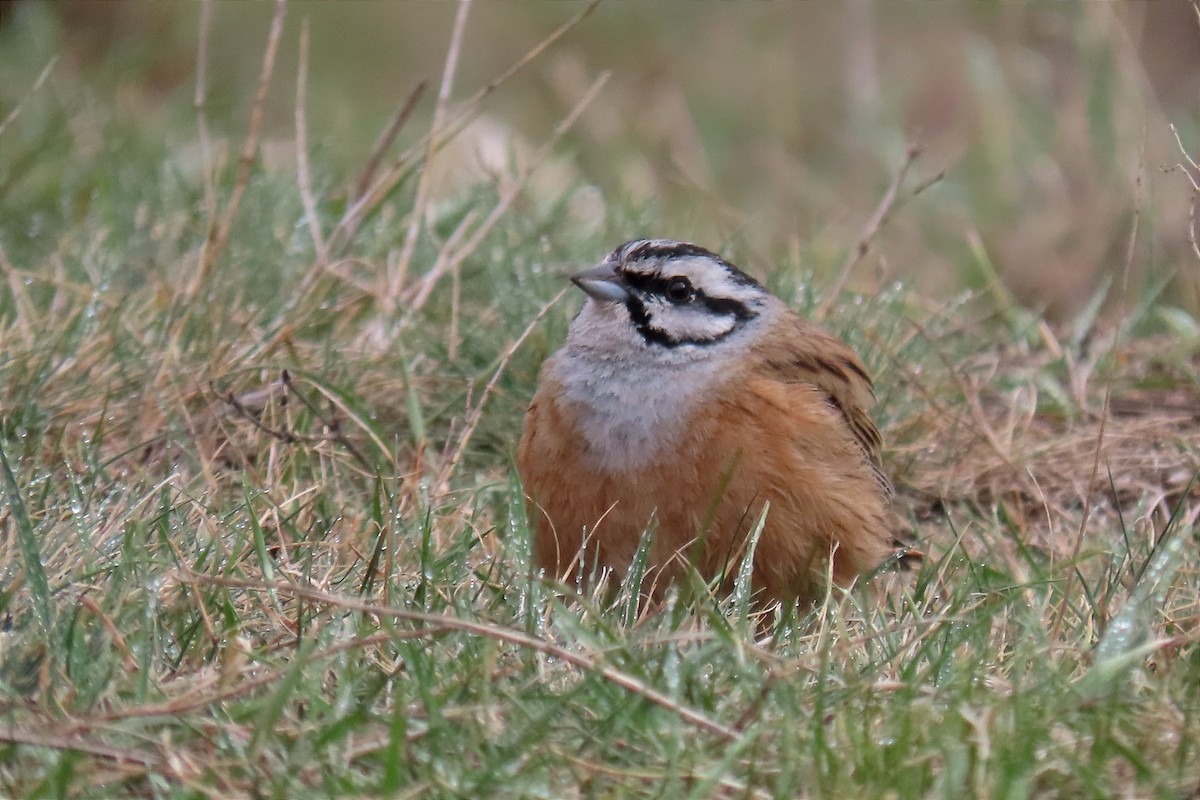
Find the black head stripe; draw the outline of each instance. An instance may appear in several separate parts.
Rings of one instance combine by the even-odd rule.
[[[625,253],[625,260],[630,261],[650,259],[664,259],[690,257],[706,257],[719,261],[723,260],[718,255],[706,249],[694,244],[683,242],[667,242],[651,240],[646,240],[637,244]],[[622,250],[635,242],[630,242],[622,246]]]
[[[608,259],[631,292],[625,304],[635,328],[648,344],[672,348],[687,344],[705,346],[721,341],[760,313],[746,302],[732,297],[713,297],[693,285],[690,299],[671,298],[671,284],[687,277],[671,267],[669,262],[692,258],[707,259],[722,268],[731,286],[762,288],[753,279],[711,251],[690,243],[661,240],[635,240],[624,244],[611,254]],[[663,325],[675,314],[698,314],[734,319],[729,329],[722,333],[705,339],[682,338],[676,333],[669,332],[670,325]],[[663,316],[659,319],[656,309],[661,303]]]
[[[629,287],[642,294],[664,294],[669,280],[660,276],[628,271],[621,271],[621,278]]]
[[[698,289],[694,289],[694,302],[701,304],[709,311],[716,315],[736,317],[740,321],[747,321],[757,316],[756,312],[743,302],[732,298],[714,298]],[[677,276],[659,276],[633,272],[629,272],[622,275],[625,283],[639,294],[645,296],[653,295],[667,300],[669,286]]]
[[[699,291],[696,294],[698,300],[711,312],[718,315],[732,315],[741,323],[755,318],[759,314],[743,302],[730,298],[712,298]]]
[[[695,244],[684,242],[667,242],[651,240],[636,241],[624,243],[615,253],[622,262],[700,257],[711,259],[728,270],[731,280],[735,283],[748,286],[759,286],[757,281],[717,254]]]
[[[652,320],[643,302],[635,296],[631,296],[626,302],[626,307],[638,332],[648,344],[663,346],[669,348],[673,348],[685,343],[652,326]]]
[[[736,331],[743,323],[756,317],[757,313],[738,301],[727,299],[714,299],[697,292],[697,300],[704,305],[707,311],[722,316],[733,316],[738,322],[727,331],[710,339],[683,339],[673,336],[661,328],[655,326],[653,318],[643,301],[635,295],[631,295],[625,304],[631,319],[639,333],[648,344],[672,348],[687,344],[706,346],[721,341]]]

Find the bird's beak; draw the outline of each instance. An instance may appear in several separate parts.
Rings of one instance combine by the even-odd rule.
[[[623,303],[629,299],[629,294],[620,276],[609,265],[604,265],[576,273],[570,276],[570,280],[593,299],[602,302],[610,302]]]

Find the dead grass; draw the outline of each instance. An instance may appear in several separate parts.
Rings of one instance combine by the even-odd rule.
[[[604,244],[567,232],[565,203],[524,202],[537,155],[492,186],[434,203],[418,178],[485,97],[591,13],[592,3],[464,102],[453,103],[449,58],[431,131],[405,130],[421,91],[410,93],[359,168],[333,181],[300,151],[295,176],[258,169],[259,122],[251,121],[238,163],[222,170],[205,144],[201,167],[184,191],[145,142],[124,151],[142,177],[129,189],[98,193],[82,219],[59,220],[50,246],[0,249],[0,450],[7,463],[0,516],[0,790],[16,796],[522,796],[983,797],[1185,795],[1200,781],[1193,743],[1200,735],[1200,585],[1193,530],[1200,506],[1196,343],[1162,337],[1144,315],[1057,330],[1008,304],[981,325],[966,309],[932,310],[903,286],[855,299],[801,285],[794,296],[880,365],[881,412],[899,486],[929,555],[916,573],[884,573],[848,592],[830,590],[817,608],[751,613],[748,579],[722,598],[697,579],[648,615],[634,585],[583,595],[536,573],[511,452],[540,361],[560,338],[568,317],[557,265],[594,259]],[[894,212],[906,164],[842,259],[841,286]],[[585,85],[541,152],[553,148],[603,82]],[[297,143],[306,119],[297,93]],[[158,257],[130,266],[132,250]]]
[[[1200,513],[1200,444],[1194,435],[1200,418],[1200,391],[1188,384],[1200,361],[1185,357],[1177,374],[1150,371],[1155,356],[1178,348],[1178,342],[1166,339],[1145,339],[1128,343],[1104,359],[1105,366],[1070,367],[1059,352],[997,349],[946,369],[942,385],[934,387],[926,380],[921,394],[937,398],[932,406],[896,423],[894,436],[905,443],[895,450],[898,463],[913,465],[899,476],[907,493],[922,505],[969,502],[982,509],[1001,503],[1014,514],[1023,540],[1037,543],[1060,555],[1070,553],[1081,510],[1089,507],[1098,527],[1116,530],[1122,512],[1156,520],[1160,526],[1176,514],[1190,527]]]

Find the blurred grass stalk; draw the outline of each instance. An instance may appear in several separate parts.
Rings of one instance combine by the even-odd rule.
[[[27,6],[0,48],[0,99],[16,108],[0,134],[0,467],[0,796],[237,795],[916,797],[1186,796],[1200,780],[1193,742],[1200,741],[1200,580],[1195,553],[1195,344],[1159,334],[1196,326],[1185,308],[1155,315],[1163,285],[1132,282],[1122,336],[1097,340],[1103,293],[1088,293],[1076,328],[1057,333],[1006,280],[1023,257],[1035,272],[1128,257],[1150,272],[1169,259],[1152,234],[1130,248],[1130,128],[1149,128],[1113,53],[1103,6],[895,8],[857,2],[847,6],[648,6],[637,18],[588,4],[561,23],[561,6],[422,5],[338,7],[201,5],[200,75],[186,97],[151,88],[157,49],[86,59],[55,28],[59,6]],[[722,247],[860,350],[875,373],[901,512],[930,554],[921,570],[829,592],[820,607],[752,615],[748,570],[738,570],[733,597],[717,597],[698,579],[648,610],[637,571],[597,587],[565,586],[530,569],[528,513],[510,458],[541,361],[565,334],[564,265],[592,262],[619,238],[668,232]],[[436,26],[393,22],[457,16],[458,72],[443,59],[436,126],[419,86],[397,102],[396,69],[371,67],[388,100],[377,127],[365,123],[371,86],[325,56],[444,47]],[[847,130],[841,107],[816,101],[847,84],[804,69],[838,50],[856,34],[857,126],[877,97],[877,125]],[[497,15],[556,20],[540,43],[487,72],[463,101],[452,92],[515,34]],[[952,167],[936,187],[901,206],[909,117],[932,125],[921,162]],[[497,132],[505,155],[460,184],[426,174],[464,162],[479,130]],[[894,280],[926,254],[949,301],[933,301]],[[267,54],[290,64],[291,24],[311,16],[295,96]],[[196,19],[195,7],[63,8],[60,12]],[[286,160],[273,161],[278,97],[293,96]],[[252,120],[231,164],[228,117]],[[504,112],[527,120],[472,129],[469,122]],[[988,305],[957,294],[961,286],[989,287]],[[837,36],[805,19],[831,19],[855,29]],[[241,93],[236,86],[244,58],[258,65]],[[732,70],[752,50],[760,72]]]

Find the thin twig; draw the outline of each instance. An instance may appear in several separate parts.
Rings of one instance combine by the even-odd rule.
[[[698,711],[687,707],[635,677],[603,663],[598,656],[568,649],[513,628],[442,614],[416,611],[374,604],[351,598],[334,595],[295,584],[257,582],[215,577],[194,572],[185,566],[183,581],[236,589],[294,595],[307,600],[347,610],[439,627],[521,647],[558,660],[600,676],[606,680],[678,716],[686,722],[729,741],[739,741],[741,734]]]
[[[209,388],[240,417],[251,423],[254,427],[271,437],[285,444],[317,444],[331,441],[331,437],[318,435],[299,434],[283,428],[274,428],[266,424],[231,392],[221,393],[210,383]]]
[[[431,135],[428,141],[424,159],[424,167],[419,180],[407,230],[398,263],[393,274],[388,277],[387,289],[384,294],[385,304],[394,310],[396,300],[405,281],[415,249],[424,215],[432,173],[431,164],[435,152],[436,132],[441,130],[457,70],[471,0],[460,0],[444,65],[443,73],[431,124]]]
[[[485,404],[493,392],[500,378],[512,357],[551,308],[555,306],[569,290],[563,288],[556,296],[546,303],[534,318],[502,354],[496,369],[484,389],[478,401],[468,414],[456,447],[450,459],[440,472],[438,479],[438,492],[444,491],[450,478],[462,457],[471,438],[482,417]]]
[[[49,77],[57,63],[57,56],[49,60],[29,90],[16,104],[0,124],[0,138],[7,128],[19,115],[24,105],[28,99],[38,92]]]
[[[375,176],[383,157],[395,141],[403,127],[411,116],[428,85],[427,81],[421,80],[413,89],[393,117],[389,124],[381,133],[355,185],[354,199],[358,200],[365,195]]]
[[[1194,254],[1200,260],[1200,245],[1197,238],[1197,202],[1200,197],[1200,184],[1195,173],[1200,173],[1200,167],[1187,151],[1175,126],[1171,123],[1170,128],[1175,138],[1178,147],[1191,169],[1181,164],[1176,164],[1176,168],[1182,170],[1187,178],[1192,188],[1192,194],[1189,209],[1189,217],[1188,240]]]
[[[455,259],[451,277],[451,309],[448,333],[447,357],[449,362],[453,363],[457,360],[459,337],[459,320],[461,297],[461,260]]]
[[[308,159],[308,142],[306,118],[306,99],[309,55],[309,21],[307,17],[302,20],[299,44],[295,109],[295,146],[297,161],[297,173],[299,189],[306,218],[313,241],[319,264],[328,264],[329,255],[318,215],[316,202],[312,191],[311,176]]]
[[[431,293],[434,283],[447,272],[457,269],[459,264],[474,252],[513,203],[531,174],[548,157],[563,135],[571,129],[610,77],[612,71],[606,71],[599,76],[563,120],[557,124],[550,139],[542,145],[503,193],[500,200],[463,246],[443,262],[441,258],[433,269],[422,278],[417,295],[406,309],[410,313],[421,309]]]
[[[1111,370],[1106,380],[1099,427],[1096,438],[1091,469],[1080,524],[1075,535],[1069,562],[1074,566],[1079,555],[1093,508],[1093,499],[1097,483],[1103,446],[1110,410],[1112,383]],[[1143,198],[1143,181],[1146,132],[1143,128],[1135,181],[1135,191],[1133,216],[1120,287],[1120,302],[1124,304],[1137,243]],[[1056,639],[1064,620],[1078,570],[1073,568],[1068,572],[1062,592],[1062,596],[1057,608],[1051,636]],[[1123,320],[1119,320],[1112,338],[1108,354],[1110,359],[1117,350],[1121,336]]]
[[[216,219],[217,211],[217,200],[211,138],[207,122],[207,86],[208,40],[211,24],[213,0],[203,0],[200,6],[200,16],[197,47],[196,81],[194,91],[193,105],[196,116],[206,215],[210,221]]]
[[[440,130],[431,129],[408,150],[400,155],[370,187],[360,192],[358,199],[346,212],[330,238],[332,252],[340,252],[352,239],[363,218],[387,196],[407,172],[418,152],[428,148],[431,141],[437,139],[434,150],[444,145],[475,113],[480,103],[525,66],[543,53],[546,49],[592,13],[601,0],[592,0],[585,8],[550,33],[503,72],[460,104],[458,113]],[[415,91],[411,102],[415,107],[417,94]]]
[[[282,379],[284,383],[318,419],[322,421],[359,462],[368,469],[372,469],[371,464],[344,435],[332,420],[327,420],[311,401],[295,389],[290,373],[285,370]],[[383,455],[391,460],[392,454],[384,443],[364,420],[333,393],[317,382],[309,380],[309,384],[320,393],[365,432]]]
[[[864,226],[863,232],[855,248],[848,253],[836,277],[826,291],[825,296],[815,312],[814,318],[819,321],[825,317],[839,297],[853,270],[869,251],[874,240],[893,209],[900,189],[910,169],[921,153],[919,146],[912,145],[907,149],[905,160],[872,215]],[[941,178],[940,174],[932,180],[925,182],[918,190],[919,192]]]
[[[413,154],[409,151],[404,152],[390,165],[384,178],[373,184],[374,176],[383,157],[404,125],[414,112],[427,86],[426,81],[421,81],[409,95],[377,142],[357,182],[352,202],[347,207],[330,236],[330,251],[341,254],[356,235],[359,226],[369,210],[382,200],[412,164]]]
[[[207,282],[225,247],[244,193],[249,182],[257,154],[266,99],[281,38],[286,8],[286,0],[276,0],[275,10],[268,38],[248,130],[238,162],[234,185],[223,216],[211,226],[207,240],[202,247],[200,262],[192,282],[184,298],[193,298]]]
[[[442,246],[433,267],[421,279],[414,287],[415,297],[406,303],[408,309],[410,313],[423,307],[439,277],[445,273],[449,268],[451,256],[455,253],[459,242],[465,237],[471,225],[479,215],[472,209],[466,213],[461,221]]]
[[[74,751],[121,764],[131,764],[146,768],[161,768],[164,764],[162,759],[152,753],[128,748],[119,748],[73,738],[22,730],[10,726],[0,727],[0,742],[63,751]]]
[[[1170,124],[1169,127],[1172,132],[1178,147],[1185,160],[1187,161],[1192,171],[1200,172],[1200,166],[1188,152],[1182,142],[1179,132],[1174,124]],[[1188,171],[1189,178],[1194,186],[1200,191],[1200,187],[1192,176],[1191,171]]]
[[[548,47],[589,16],[602,0],[592,0],[589,4],[577,14],[566,21],[548,35],[507,69],[462,103],[462,110],[446,127],[450,129],[462,124],[471,117],[479,103],[526,65],[541,55]],[[430,136],[438,135],[441,131],[431,131]]]
[[[330,432],[330,437],[345,448],[365,469],[372,470],[373,466],[343,432],[335,420],[326,418],[318,408],[300,391],[294,386],[289,370],[283,370],[281,381],[285,387],[297,397],[301,402]],[[321,387],[317,386],[318,390],[329,396]],[[361,424],[361,420],[354,416],[355,421]],[[384,454],[387,455],[387,450],[383,449]],[[382,444],[376,439],[376,444]]]

